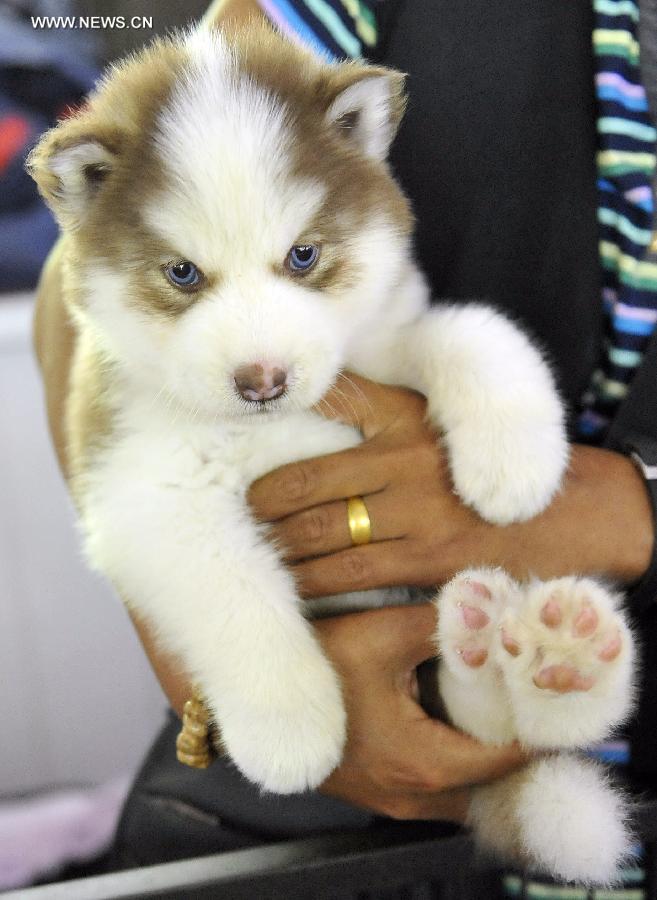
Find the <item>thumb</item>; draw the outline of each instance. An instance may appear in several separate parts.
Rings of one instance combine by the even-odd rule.
[[[516,742],[504,745],[485,744],[470,736],[465,734],[442,722],[421,714],[416,720],[416,733],[413,739],[418,759],[423,759],[429,770],[432,765],[436,770],[435,776],[441,789],[487,782],[500,777],[527,763],[530,757]],[[414,704],[417,716],[417,708],[410,698],[404,698],[405,703]]]
[[[435,658],[438,654],[436,638],[437,618],[437,610],[433,603],[423,603],[418,605],[399,607],[401,613],[399,626],[400,630],[399,639],[399,646],[403,655],[403,662],[405,666],[414,669],[427,660]]]
[[[437,621],[437,612],[435,606],[429,602],[415,605],[393,606],[351,614],[348,619],[358,627],[361,636],[359,643],[361,647],[366,646],[388,671],[398,675],[414,669],[424,661],[435,658],[437,654],[435,636]],[[324,629],[326,624],[322,622]]]

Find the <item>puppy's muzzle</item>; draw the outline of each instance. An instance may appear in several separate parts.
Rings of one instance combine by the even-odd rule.
[[[266,402],[282,396],[286,393],[288,373],[284,369],[263,363],[240,366],[235,372],[234,377],[235,387],[240,396],[248,402]]]

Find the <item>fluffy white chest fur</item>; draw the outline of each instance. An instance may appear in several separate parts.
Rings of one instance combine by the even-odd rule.
[[[234,545],[240,567],[249,566],[249,556],[257,566],[258,541],[254,542],[254,529],[267,544],[266,530],[251,525],[246,533],[239,528],[240,519],[249,518],[245,497],[249,485],[262,475],[283,464],[353,447],[363,439],[357,431],[339,422],[330,421],[309,410],[278,417],[263,415],[255,421],[215,424],[181,421],[172,429],[172,411],[166,408],[143,408],[143,404],[126,398],[120,416],[122,438],[102,455],[102,461],[88,476],[86,494],[89,511],[103,522],[115,521],[117,528],[108,534],[105,527],[89,526],[87,544],[91,559],[120,585],[125,580],[125,596],[132,597],[135,574],[120,575],[121,561],[129,558],[123,542],[131,542],[136,535],[125,533],[120,523],[134,521],[141,488],[158,486],[143,507],[142,533],[139,542],[139,570],[159,570],[163,555],[178,554],[177,545],[187,533],[193,545],[228,542]],[[314,616],[408,601],[408,592],[402,588],[360,592],[315,600],[308,611]],[[185,566],[179,570],[177,578],[189,577],[190,587],[194,582],[195,554],[187,552],[189,544],[184,540],[182,549],[192,570],[185,574]],[[169,502],[172,497],[181,500],[176,526],[172,529]],[[234,575],[227,560],[223,578],[229,591]],[[178,614],[186,615],[186,604],[175,604]],[[201,505],[212,511],[209,518],[201,514]],[[221,582],[215,586],[221,596],[223,589]],[[161,490],[161,504],[155,499]],[[173,538],[177,548],[169,547]]]
[[[246,505],[245,493],[252,480],[284,463],[353,446],[361,437],[350,428],[321,418],[311,410],[344,368],[421,391],[448,454],[454,488],[482,517],[500,524],[526,519],[544,510],[558,488],[568,458],[563,413],[549,370],[537,349],[513,324],[491,309],[475,305],[430,307],[426,287],[412,260],[410,210],[386,163],[386,155],[403,111],[403,79],[396,73],[359,64],[329,65],[257,27],[231,36],[200,32],[156,45],[111,72],[83,111],[47,135],[31,156],[32,172],[66,233],[63,286],[79,337],[68,408],[71,479],[89,556],[199,684],[221,730],[222,743],[243,774],[269,791],[288,793],[316,787],[341,760],[347,726],[339,681],[304,614],[292,577]],[[632,698],[632,640],[616,597],[592,580],[572,578],[520,586],[498,570],[463,572],[439,593],[440,688],[453,723],[481,739],[551,750],[520,773],[475,791],[470,820],[487,846],[573,879],[609,881],[629,845],[621,800],[595,766],[559,752],[600,739],[627,714]],[[403,590],[341,599],[343,605],[404,602]]]

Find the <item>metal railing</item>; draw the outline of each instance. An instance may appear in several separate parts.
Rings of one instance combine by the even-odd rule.
[[[397,889],[402,897],[434,897],[443,900],[496,900],[500,895],[499,871],[488,860],[477,855],[468,836],[461,832],[436,835],[437,823],[391,823],[369,830],[286,842],[27,889],[2,895],[5,900],[108,900],[167,898],[182,900],[204,898],[227,900],[325,900],[348,897],[364,900],[381,892],[392,895]],[[639,811],[637,829],[647,848],[645,900],[657,900],[657,803],[645,803]]]

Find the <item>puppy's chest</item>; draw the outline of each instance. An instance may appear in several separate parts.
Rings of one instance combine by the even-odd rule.
[[[276,420],[268,419],[265,415],[261,423],[224,427],[221,434],[215,437],[216,443],[210,451],[215,460],[215,464],[225,478],[229,471],[235,471],[241,489],[245,490],[254,480],[284,464],[327,454],[355,446],[362,440],[357,431],[340,423],[327,421],[312,413],[302,413]]]
[[[102,465],[96,475],[102,477],[102,471],[122,471],[128,476],[140,472],[141,476],[165,485],[196,491],[206,489],[219,489],[235,495],[243,495],[254,480],[284,464],[333,452],[357,445],[362,439],[356,430],[343,424],[326,420],[311,412],[301,412],[280,418],[267,415],[240,423],[207,424],[169,421],[155,417],[140,422],[135,416],[126,416],[119,431],[120,436],[106,451]]]
[[[175,489],[176,496],[186,498],[191,509],[197,508],[196,499],[232,496],[243,509],[246,491],[254,480],[284,464],[353,447],[361,442],[361,436],[355,429],[308,412],[303,412],[277,419],[267,416],[241,424],[223,424],[215,426],[175,422],[122,423],[121,437],[109,448],[89,478],[86,509],[90,516],[85,516],[87,528],[93,533],[95,514],[112,506],[112,498],[119,485],[147,483],[158,494]],[[307,610],[308,615],[314,617],[419,601],[404,588],[363,591],[315,600]]]

